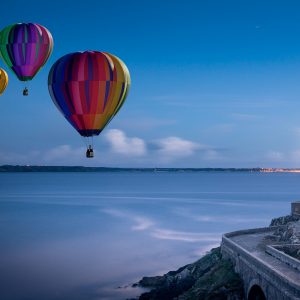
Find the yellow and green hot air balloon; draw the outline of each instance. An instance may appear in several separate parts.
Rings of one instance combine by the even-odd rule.
[[[2,95],[8,84],[8,76],[6,72],[6,71],[1,68],[0,69],[0,95]]]

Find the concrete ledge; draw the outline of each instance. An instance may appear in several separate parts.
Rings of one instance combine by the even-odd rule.
[[[266,248],[266,252],[274,257],[287,264],[300,271],[300,261],[293,257],[280,250],[280,248],[285,247],[283,246],[296,247],[300,249],[300,244],[286,244],[284,245],[268,245]]]

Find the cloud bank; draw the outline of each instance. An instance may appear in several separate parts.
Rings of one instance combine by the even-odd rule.
[[[58,145],[49,149],[41,150],[33,150],[26,153],[9,152],[7,153],[0,151],[0,164],[59,165],[78,165],[95,166],[99,165],[112,166],[125,166],[129,167],[133,166],[143,167],[148,166],[152,167],[167,166],[175,166],[179,163],[189,166],[194,159],[210,162],[213,161],[220,161],[222,158],[222,151],[214,147],[176,136],[169,136],[157,139],[153,139],[147,140],[140,137],[130,136],[120,129],[110,129],[105,132],[102,139],[93,141],[96,143],[94,148],[95,156],[91,161],[85,158],[85,146],[75,147],[68,144]]]

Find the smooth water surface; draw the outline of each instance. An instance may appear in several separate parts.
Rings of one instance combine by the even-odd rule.
[[[291,201],[300,199],[300,174],[289,173],[171,172],[109,172],[105,173],[0,173],[0,299],[12,300],[63,300],[125,299],[138,295],[140,290],[129,287],[143,276],[157,275],[195,261],[209,249],[218,245],[223,233],[244,228],[268,226],[272,217],[289,214]]]

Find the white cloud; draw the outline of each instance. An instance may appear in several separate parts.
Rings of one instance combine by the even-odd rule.
[[[42,157],[45,162],[65,161],[70,159],[71,158],[74,162],[74,159],[84,158],[86,149],[84,147],[74,148],[73,148],[69,145],[62,145],[55,147],[43,153]]]
[[[153,142],[153,144],[158,148],[154,152],[156,161],[158,161],[161,163],[168,163],[180,159],[184,158],[191,157],[197,153],[197,152],[201,152],[201,159],[204,161],[215,161],[219,160],[224,159],[219,150],[216,149],[208,145],[200,144],[189,140],[183,139],[179,137],[174,136],[160,139]]]
[[[164,157],[168,159],[172,159],[178,157],[184,157],[194,155],[195,151],[201,148],[201,146],[197,143],[177,137],[166,137],[168,138],[160,139],[154,142],[158,147],[159,148],[158,150],[159,154],[164,156]]]
[[[126,134],[122,131],[118,129],[109,129],[105,136],[111,147],[111,150],[115,153],[122,154],[130,156],[142,156],[146,154],[147,153],[147,149],[146,144],[141,138],[133,137],[131,138],[126,136]]]

